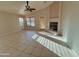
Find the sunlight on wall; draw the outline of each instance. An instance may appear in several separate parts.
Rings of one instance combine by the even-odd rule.
[[[77,55],[74,51],[66,47],[59,44],[48,39],[44,37],[40,36],[36,34],[32,36],[33,39],[37,39],[35,40],[42,45],[47,48],[52,52],[53,52],[59,56],[64,57],[71,57],[75,56],[76,58]]]
[[[40,24],[41,26],[40,27],[41,29],[45,29],[45,25],[44,24]]]
[[[41,29],[45,29],[45,27],[42,23],[41,25]]]

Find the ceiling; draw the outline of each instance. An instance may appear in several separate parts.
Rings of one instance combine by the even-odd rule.
[[[25,1],[0,1],[0,11],[3,11],[11,13],[20,14],[24,14],[28,12],[24,12],[25,8],[25,3],[26,5]],[[44,8],[48,6],[52,3],[54,2],[51,1],[30,1],[29,4],[32,8],[36,8],[36,12],[37,11]],[[34,12],[35,12],[35,11],[34,10]]]

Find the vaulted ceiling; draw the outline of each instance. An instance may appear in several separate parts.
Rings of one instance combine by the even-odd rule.
[[[11,13],[20,14],[25,14],[24,10],[25,8],[25,3],[26,5],[25,1],[0,1],[0,11],[3,11]],[[37,11],[44,8],[48,6],[52,3],[54,3],[52,1],[48,2],[50,1],[44,2],[46,1],[29,1],[29,5],[33,8],[36,8],[36,12]],[[35,12],[35,11],[34,10],[34,12]],[[26,11],[26,13],[27,13],[27,12]]]

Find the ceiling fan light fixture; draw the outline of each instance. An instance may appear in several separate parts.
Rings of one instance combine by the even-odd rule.
[[[26,3],[25,8],[27,8],[23,11],[28,11],[32,12],[33,10],[37,10],[35,8],[31,8],[29,5],[29,2],[27,0]]]

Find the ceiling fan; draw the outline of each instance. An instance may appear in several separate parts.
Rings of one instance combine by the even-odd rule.
[[[29,5],[29,3],[30,2],[26,1],[26,6],[25,4],[26,9],[23,11],[28,11],[32,12],[33,10],[37,10],[35,8],[31,8]]]

